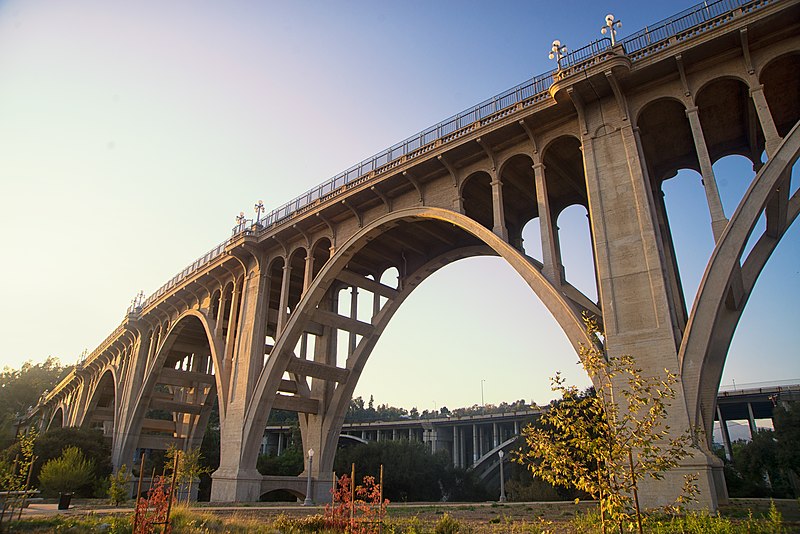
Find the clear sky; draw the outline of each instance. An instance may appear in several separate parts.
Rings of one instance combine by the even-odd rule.
[[[131,299],[141,289],[148,294],[229,235],[236,214],[262,199],[270,210],[371,155],[455,113],[553,67],[547,56],[554,37],[575,49],[596,38],[608,11],[624,22],[620,37],[686,8],[695,2],[588,1],[551,3],[528,1],[409,0],[402,2],[346,1],[341,2],[5,0],[0,2],[0,282],[0,366],[18,367],[26,360],[40,361],[52,354],[72,364],[84,349],[93,350],[120,322]],[[579,385],[587,382],[565,337],[523,281],[497,258],[459,261],[429,278],[404,304],[376,347],[355,393],[382,403],[425,409],[471,405],[484,401],[549,400],[548,377],[559,369]],[[723,383],[800,378],[800,360],[793,334],[800,317],[800,242],[796,223],[762,274],[733,343]],[[686,290],[691,303],[711,248],[711,232],[698,175],[685,173],[668,183],[667,194]],[[716,165],[728,215],[752,176],[751,166],[734,156]],[[587,243],[564,238],[567,275],[579,287],[591,289]]]

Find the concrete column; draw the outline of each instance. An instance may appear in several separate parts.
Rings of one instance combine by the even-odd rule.
[[[731,440],[730,439],[729,430],[727,426],[727,421],[723,417],[723,416],[720,408],[718,404],[716,408],[717,413],[717,417],[719,421],[723,442],[723,446],[726,458],[729,462],[733,460]]]
[[[362,430],[361,433],[361,439],[366,441],[367,439],[366,431],[364,430]]]
[[[283,273],[279,303],[277,326],[276,339],[280,336],[288,319],[288,305],[290,282],[292,267],[287,263],[283,268]]]
[[[711,217],[712,229],[715,241],[718,241],[728,221],[724,213],[717,186],[710,158],[703,134],[697,107],[695,106],[686,109],[686,115],[689,120],[692,134],[700,167],[702,179],[705,190],[708,205]]]
[[[479,443],[478,428],[476,424],[472,424],[473,448],[473,464],[476,463],[479,458]]]
[[[453,463],[453,467],[460,467],[458,464],[458,427],[453,424],[453,453],[451,456]]]
[[[492,434],[493,432],[492,441],[492,448],[496,448],[500,443],[498,437],[499,439],[498,430],[498,425],[495,421],[492,425]]]
[[[437,429],[433,428],[429,430],[429,439],[431,446],[431,451],[432,453],[436,453],[438,449],[437,445],[438,437]]]
[[[392,430],[392,441],[397,441],[397,430],[398,429],[394,428]]]
[[[551,214],[545,174],[545,166],[540,163],[533,164],[539,218],[542,247],[543,274],[552,284],[560,285],[563,278],[563,266],[561,260],[560,249],[557,232]]]
[[[279,456],[283,453],[284,445],[284,436],[283,432],[279,431],[278,433],[277,452],[277,456]]]
[[[778,132],[764,94],[762,84],[751,86],[750,92],[762,131],[765,137],[765,149],[768,157],[772,156],[782,140]]]
[[[751,439],[752,440],[757,432],[757,427],[752,407],[752,405],[749,401],[747,404],[748,412],[748,420]]]
[[[520,434],[519,423],[519,421],[515,420],[514,423],[514,434],[515,436]]]
[[[358,301],[358,287],[352,285],[351,290],[350,319],[357,319]],[[356,332],[349,332],[348,353],[348,358],[355,351],[356,345]]]
[[[505,241],[508,241],[508,232],[505,223],[502,186],[502,182],[496,177],[492,177],[495,178],[491,181],[493,210],[493,232]]]
[[[309,287],[313,280],[314,258],[310,250],[309,250],[305,260],[304,280],[303,287],[303,296]]]

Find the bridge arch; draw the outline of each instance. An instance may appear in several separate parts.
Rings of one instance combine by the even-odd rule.
[[[110,365],[101,374],[100,378],[95,385],[86,408],[83,412],[83,419],[79,426],[87,428],[93,428],[100,427],[106,435],[108,430],[112,430],[117,423],[116,416],[118,403],[117,394],[117,385],[118,383],[115,371]],[[110,421],[110,429],[106,423]]]
[[[691,312],[679,353],[680,368],[692,423],[697,427],[706,429],[706,437],[709,448],[713,425],[715,400],[729,346],[748,299],[763,268],[788,228],[800,213],[800,191],[795,192],[787,202],[785,219],[772,231],[768,229],[759,237],[750,253],[743,257],[749,237],[778,185],[792,169],[800,155],[800,122],[797,122],[775,153],[759,171],[736,210],[716,246],[708,263]]]
[[[179,314],[165,332],[152,361],[148,362],[144,381],[134,401],[120,433],[121,443],[115,446],[115,465],[125,463],[132,458],[134,449],[140,446],[148,412],[155,408],[173,413],[174,430],[167,422],[161,424],[151,421],[152,434],[148,434],[148,439],[176,440],[181,439],[184,446],[199,445],[205,430],[205,424],[212,402],[217,402],[221,421],[225,416],[225,402],[228,386],[222,375],[224,370],[220,357],[222,344],[213,334],[206,314],[199,310],[191,309]],[[181,418],[174,414],[182,414]]]
[[[54,429],[62,428],[64,425],[65,415],[65,411],[63,406],[58,406],[49,421],[47,426],[47,430]]]
[[[366,361],[393,314],[418,284],[441,267],[462,258],[480,255],[498,255],[505,259],[524,279],[558,322],[575,348],[591,342],[585,332],[580,309],[546,280],[535,264],[513,247],[479,223],[465,215],[443,209],[419,207],[400,210],[382,217],[365,227],[342,246],[320,272],[287,324],[258,380],[245,419],[241,457],[241,465],[246,469],[254,467],[261,435],[280,385],[281,378],[294,357],[293,349],[307,328],[308,321],[324,307],[331,288],[338,290],[340,278],[353,279],[353,264],[359,266],[371,243],[381,242],[383,235],[399,228],[412,228],[439,235],[444,243],[451,243],[456,237],[464,239],[456,246],[440,246],[441,250],[422,261],[399,267],[400,285],[383,307],[374,315],[369,332],[364,332],[353,352],[348,355],[346,377],[336,384],[329,399],[321,422],[323,443],[319,463],[315,461],[315,469],[323,472],[332,466],[335,444],[348,403]]]

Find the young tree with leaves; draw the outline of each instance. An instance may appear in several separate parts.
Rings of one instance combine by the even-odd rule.
[[[645,477],[663,479],[663,473],[677,466],[679,461],[689,455],[691,436],[689,430],[675,437],[666,424],[668,405],[675,396],[676,375],[665,369],[662,376],[645,377],[632,356],[607,358],[600,346],[601,332],[596,320],[585,317],[588,334],[598,342],[590,347],[582,346],[580,350],[581,363],[598,389],[596,396],[582,396],[574,386],[567,386],[559,373],[551,381],[551,388],[563,397],[542,414],[539,425],[528,425],[523,432],[529,449],[518,453],[516,460],[528,467],[532,474],[554,485],[576,488],[589,494],[600,502],[601,521],[605,532],[606,522],[635,524],[642,533],[642,517],[638,502],[638,486]],[[678,497],[678,503],[696,493],[693,477],[685,479],[684,492]]]

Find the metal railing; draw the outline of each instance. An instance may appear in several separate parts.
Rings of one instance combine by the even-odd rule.
[[[379,173],[426,153],[433,148],[454,140],[509,113],[519,105],[525,106],[550,98],[549,89],[558,71],[553,70],[535,77],[436,124],[349,168],[323,183],[273,210],[259,219],[260,227],[254,226],[251,219],[233,227],[232,236],[272,226],[310,206],[345,191],[347,187],[370,177],[372,173]],[[733,18],[737,10],[748,12],[779,0],[717,0],[698,4],[618,41],[629,58],[634,62],[670,45],[671,40],[680,41],[716,27]],[[567,54],[561,61],[563,71],[568,70],[570,74],[586,69],[611,50],[611,39],[602,38]],[[145,300],[140,309],[144,309],[191,274],[223,253],[226,241],[217,246],[176,275]]]

